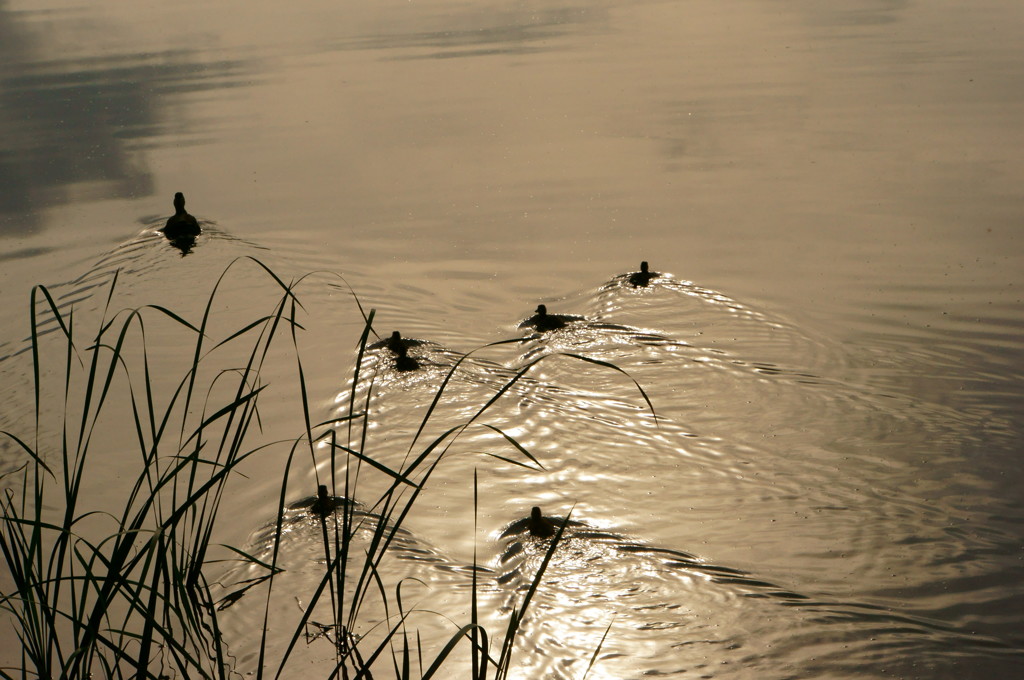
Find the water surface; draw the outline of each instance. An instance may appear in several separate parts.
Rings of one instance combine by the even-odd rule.
[[[520,677],[580,677],[606,627],[612,627],[592,677],[1011,677],[1021,662],[1024,528],[1021,486],[1024,246],[1021,241],[1024,62],[1018,45],[1024,14],[1016,3],[798,2],[577,3],[387,2],[369,8],[310,0],[290,7],[27,4],[0,3],[0,179],[0,293],[3,428],[26,432],[32,428],[31,374],[25,354],[29,290],[42,282],[87,325],[102,310],[112,273],[121,270],[113,308],[159,304],[196,319],[217,276],[239,255],[260,257],[286,278],[324,269],[299,288],[308,313],[301,349],[316,419],[337,415],[351,379],[361,318],[350,291],[377,314],[376,330],[424,340],[413,352],[425,369],[410,375],[382,369],[374,388],[373,454],[397,463],[448,366],[485,343],[527,334],[516,326],[539,305],[586,319],[557,332],[472,354],[454,376],[436,426],[458,422],[528,362],[547,355],[486,417],[533,452],[544,469],[506,464],[486,454],[515,455],[492,430],[469,429],[434,475],[385,574],[423,579],[422,605],[465,620],[473,550],[487,570],[484,586],[495,628],[537,562],[536,544],[504,562],[503,528],[535,506],[585,522],[594,535],[573,535],[552,566],[522,643]],[[224,525],[225,540],[256,547],[273,517],[285,454],[276,451],[236,491],[240,508]],[[226,330],[269,311],[274,289],[258,268],[242,263],[227,279],[218,317]],[[180,189],[207,230],[185,258],[156,233]],[[316,584],[315,531],[298,515],[289,542],[289,589]],[[183,337],[158,324],[147,336],[167,384],[181,376]],[[268,438],[300,436],[300,408],[287,393],[264,404]],[[244,667],[257,617],[244,600],[224,612]],[[110,429],[111,466],[90,482],[101,503],[117,478],[120,431]],[[663,274],[645,289],[616,279],[643,260]],[[451,635],[451,624],[424,616],[424,639],[432,644]],[[312,464],[292,482],[295,502],[316,488]],[[288,386],[295,362],[273,358],[267,375]],[[319,639],[304,651],[314,661],[330,658],[329,644]],[[615,363],[625,375],[559,352]],[[473,470],[481,497],[473,533]],[[12,448],[2,448],[5,470],[19,463]]]

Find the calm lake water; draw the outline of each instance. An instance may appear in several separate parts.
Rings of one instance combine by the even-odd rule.
[[[526,469],[486,455],[518,456],[494,431],[469,429],[433,475],[383,576],[422,579],[415,601],[460,623],[468,621],[468,564],[484,564],[488,625],[496,631],[538,559],[534,544],[505,562],[502,529],[537,505],[587,525],[556,554],[524,634],[516,678],[580,678],[608,624],[612,624],[591,678],[1014,678],[1024,663],[1024,110],[1024,5],[1014,0],[915,3],[898,0],[683,2],[447,2],[139,3],[0,2],[0,381],[0,429],[28,434],[33,427],[28,311],[31,286],[43,283],[91,329],[120,270],[111,310],[155,303],[197,322],[217,277],[240,255],[260,258],[286,279],[317,271],[298,290],[305,308],[300,349],[316,422],[338,415],[350,387],[362,318],[352,296],[376,312],[375,329],[425,341],[412,350],[422,370],[396,374],[385,350],[365,359],[368,372],[380,358],[369,453],[397,466],[448,366],[483,344],[531,333],[516,327],[542,302],[553,312],[586,317],[565,329],[474,353],[453,377],[438,424],[459,423],[530,360],[561,351],[613,363],[629,375],[566,356],[545,358],[484,418],[531,450],[544,469]],[[274,517],[288,446],[267,449],[238,484],[222,539],[258,552]],[[272,310],[275,286],[251,261],[234,264],[216,308],[219,329],[235,328]],[[266,378],[288,388],[262,404],[267,440],[299,437],[304,429],[292,355],[271,356]],[[117,505],[117,483],[133,459],[132,435],[114,423],[99,435],[110,460],[86,485],[98,505]],[[157,382],[175,385],[192,356],[187,335],[154,319],[146,338]],[[288,535],[286,589],[297,594],[317,585],[316,530],[296,515]],[[158,234],[178,190],[206,230],[185,258]],[[223,615],[242,672],[253,669],[252,645],[263,610],[242,600]],[[326,458],[294,468],[288,499],[299,502],[329,470]],[[452,621],[424,615],[419,623],[427,646],[453,634]],[[661,276],[637,289],[620,278],[645,259]],[[323,639],[301,650],[309,663],[330,663],[331,647]],[[0,468],[20,465],[17,449],[3,442]],[[210,359],[214,371],[239,365],[231,353]],[[59,413],[61,392],[50,385],[45,411]],[[276,605],[282,618],[299,616],[293,600]],[[474,470],[481,500],[474,514]]]

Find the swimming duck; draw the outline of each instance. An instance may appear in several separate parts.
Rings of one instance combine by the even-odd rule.
[[[646,287],[652,278],[656,278],[660,274],[657,272],[649,272],[648,261],[642,261],[640,267],[640,271],[629,274],[628,281],[633,287]]]
[[[565,327],[569,321],[578,320],[582,318],[568,315],[548,314],[545,304],[541,304],[537,307],[535,315],[519,324],[519,328],[532,327],[541,332],[546,332],[560,329]]]
[[[401,337],[400,332],[396,330],[392,334],[384,343],[388,349],[397,355],[407,350],[408,347],[411,343]]]
[[[531,508],[531,515],[528,522],[529,533],[533,536],[540,538],[551,538],[557,533],[558,527],[553,521],[543,516],[541,510],[537,505]]]
[[[565,525],[567,530],[571,528],[575,529],[587,527],[584,523],[573,520],[568,520],[558,517],[547,517],[543,516],[540,508],[535,506],[531,509],[531,513],[529,517],[517,520],[508,525],[500,535],[501,539],[521,535],[526,533],[539,538],[549,538],[555,535],[559,527]]]
[[[413,371],[419,368],[419,362],[407,354],[409,347],[421,344],[421,341],[402,338],[400,332],[396,330],[386,339],[375,343],[370,347],[379,348],[385,347],[395,355],[395,369],[401,372]]]
[[[385,348],[396,354],[398,353],[398,346],[403,345],[406,349],[426,344],[427,341],[410,338],[402,336],[399,331],[393,331],[391,335],[367,345],[367,348],[377,350]]]
[[[175,208],[175,214],[168,219],[165,226],[161,230],[170,241],[177,241],[183,239],[193,239],[201,233],[201,228],[195,217],[185,211],[185,199],[182,192],[177,192],[174,196],[173,204]]]
[[[343,501],[339,498],[333,497],[329,495],[326,485],[318,485],[317,497],[310,506],[310,510],[312,513],[322,517],[332,513],[335,509],[341,505]]]

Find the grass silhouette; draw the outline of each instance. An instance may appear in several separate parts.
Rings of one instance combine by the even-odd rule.
[[[300,303],[294,288],[257,259],[239,258],[257,266],[280,291],[269,312],[213,340],[211,320],[221,284],[237,261],[224,270],[210,294],[200,321],[194,324],[161,305],[110,312],[118,275],[113,276],[97,329],[83,340],[72,311],[63,312],[45,286],[32,290],[31,340],[36,426],[32,437],[3,432],[25,455],[26,465],[8,476],[0,503],[0,550],[12,583],[0,596],[22,646],[20,667],[0,669],[3,678],[227,678],[238,673],[220,625],[220,612],[260,585],[267,599],[254,677],[282,677],[318,603],[330,603],[331,622],[315,622],[334,642],[334,678],[372,678],[374,670],[401,678],[447,676],[458,646],[468,645],[472,680],[508,677],[523,620],[565,528],[559,527],[536,574],[500,635],[500,643],[480,624],[478,571],[474,556],[470,618],[431,659],[424,659],[398,584],[390,593],[378,569],[424,487],[454,441],[468,427],[486,427],[500,435],[515,457],[491,454],[504,461],[534,467],[541,463],[511,435],[480,420],[533,366],[555,354],[528,362],[464,421],[426,440],[427,427],[464,357],[455,362],[436,389],[400,467],[389,467],[368,453],[373,377],[360,376],[375,314],[358,306],[364,321],[346,408],[342,416],[314,424],[298,342]],[[281,442],[252,444],[260,430],[259,400],[267,387],[264,369],[272,344],[288,343],[295,359],[295,393],[305,418],[300,434],[287,445],[270,556],[262,559],[237,548],[225,548],[261,575],[218,595],[215,571],[225,547],[214,542],[219,518],[230,496],[226,485],[245,461]],[[279,563],[289,481],[304,451],[313,459],[316,446],[329,449],[331,480],[320,480],[337,503],[319,515],[323,574],[311,593],[303,593],[304,612],[279,656],[268,658],[269,601],[282,571]],[[140,469],[114,512],[94,508],[82,490],[87,468],[104,464],[92,438],[109,410],[131,422]],[[190,365],[168,395],[159,393],[144,335],[153,314],[170,321],[193,337]],[[42,377],[53,369],[54,352],[41,348],[40,326],[55,323],[59,326],[64,400],[58,451],[41,444]],[[367,600],[379,597],[387,614],[386,628],[371,638],[354,634]],[[241,341],[248,348],[243,365],[228,369],[212,366],[220,347]],[[384,493],[360,501],[373,512],[357,511],[350,499],[359,498],[367,475],[374,475]],[[614,365],[571,354],[574,358],[619,370]],[[362,394],[357,388],[365,378],[370,386]]]

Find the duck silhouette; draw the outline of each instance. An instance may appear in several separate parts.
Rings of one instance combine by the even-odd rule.
[[[387,339],[374,344],[372,347],[385,347],[395,355],[395,369],[402,372],[414,371],[420,367],[419,361],[407,355],[409,347],[421,344],[421,341],[413,340],[402,337],[399,331],[395,330]]]
[[[194,238],[201,233],[201,228],[195,217],[186,212],[185,207],[185,199],[182,192],[177,192],[174,196],[173,203],[175,210],[175,214],[168,219],[165,226],[161,230],[168,239],[173,240],[184,238]]]
[[[525,534],[538,538],[551,538],[555,536],[561,526],[565,525],[567,533],[570,528],[577,529],[587,527],[584,523],[573,520],[568,520],[558,517],[545,517],[539,507],[535,506],[531,510],[530,516],[513,522],[505,528],[499,537],[504,538]]]
[[[661,275],[657,272],[653,272],[649,271],[649,266],[647,261],[642,261],[640,267],[640,271],[631,273],[628,277],[629,284],[635,287],[646,287],[652,279]]]
[[[343,503],[342,498],[333,497],[329,495],[326,485],[318,485],[317,497],[310,506],[310,512],[321,517],[325,517],[326,515],[330,514]]]
[[[543,516],[541,510],[538,506],[532,506],[531,513],[528,523],[528,530],[531,535],[540,538],[551,538],[557,533],[558,527],[553,521]]]
[[[384,345],[391,351],[397,355],[407,350],[411,343],[401,337],[400,332],[396,330],[391,335],[385,342]]]
[[[410,338],[402,336],[399,331],[393,331],[390,335],[367,345],[368,349],[380,350],[385,348],[397,355],[399,346],[403,346],[407,349],[418,346],[428,344],[428,341]]]
[[[526,328],[531,327],[540,332],[547,332],[557,330],[566,327],[570,322],[583,320],[583,317],[571,315],[552,314],[548,314],[546,305],[541,304],[536,308],[536,312],[533,316],[519,324],[519,328]]]
[[[174,247],[181,251],[182,256],[190,254],[198,236],[202,230],[196,218],[185,211],[185,199],[183,193],[177,192],[174,197],[175,214],[168,219],[164,227],[160,230]]]

